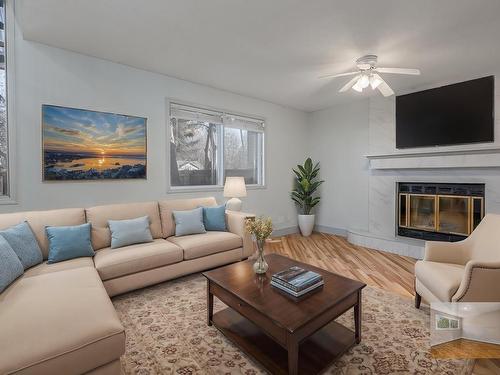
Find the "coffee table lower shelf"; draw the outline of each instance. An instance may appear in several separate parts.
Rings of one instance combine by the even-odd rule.
[[[213,315],[212,322],[223,334],[243,351],[261,364],[272,374],[288,374],[288,360],[287,351],[266,334],[257,326],[229,307]],[[353,331],[336,322],[332,322],[301,342],[299,349],[299,374],[306,374],[311,375],[321,373],[340,356],[355,344],[355,336]]]

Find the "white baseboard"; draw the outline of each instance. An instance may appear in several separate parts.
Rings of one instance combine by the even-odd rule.
[[[300,231],[299,230],[298,226],[291,226],[293,227],[278,228],[273,230],[272,235],[272,237],[279,237],[291,234],[297,233]]]
[[[347,230],[333,227],[321,225],[315,225],[314,230],[314,231],[319,232],[325,233],[342,236],[343,237],[347,237]]]

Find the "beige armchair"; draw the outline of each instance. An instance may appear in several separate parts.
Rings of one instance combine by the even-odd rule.
[[[415,306],[419,308],[422,297],[428,302],[500,302],[500,215],[488,214],[483,219],[470,236],[464,240],[455,243],[430,241],[426,242],[424,259],[415,264]]]

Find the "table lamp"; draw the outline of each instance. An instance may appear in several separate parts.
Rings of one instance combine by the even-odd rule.
[[[226,203],[226,209],[233,211],[241,211],[242,205],[242,201],[238,198],[247,196],[246,187],[244,177],[226,177],[223,196],[227,198],[231,198]]]

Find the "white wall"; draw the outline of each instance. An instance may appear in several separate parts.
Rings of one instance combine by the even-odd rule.
[[[367,161],[365,157],[368,147],[368,116],[369,104],[367,99],[354,102],[347,105],[341,105],[310,114],[309,154],[314,160],[320,162],[321,167],[320,178],[326,181],[321,188],[321,201],[317,210],[317,224],[321,230],[353,229],[368,230],[368,176]]]
[[[0,212],[82,206],[110,203],[212,195],[214,193],[178,194],[167,194],[166,131],[166,97],[266,118],[267,189],[249,191],[249,195],[244,201],[244,210],[272,216],[277,228],[296,226],[296,211],[288,195],[292,185],[292,167],[305,157],[304,142],[306,135],[306,113],[227,92],[63,50],[23,40],[18,27],[15,42],[16,76],[15,98],[17,127],[16,146],[12,151],[16,153],[16,191],[18,204],[0,206]],[[148,117],[148,179],[139,181],[81,182],[42,182],[41,125],[41,104],[51,104]],[[219,201],[223,200],[221,192],[215,194]]]
[[[431,346],[432,346],[455,340],[462,338],[463,333],[462,326],[462,318],[458,316],[450,314],[445,313],[431,309],[430,320],[430,342]],[[442,329],[440,330],[436,329],[436,315],[446,316],[446,317],[454,319],[459,320],[459,329]]]
[[[500,309],[486,313],[464,317],[462,321],[462,337],[468,339],[492,343],[496,344],[500,344]]]

